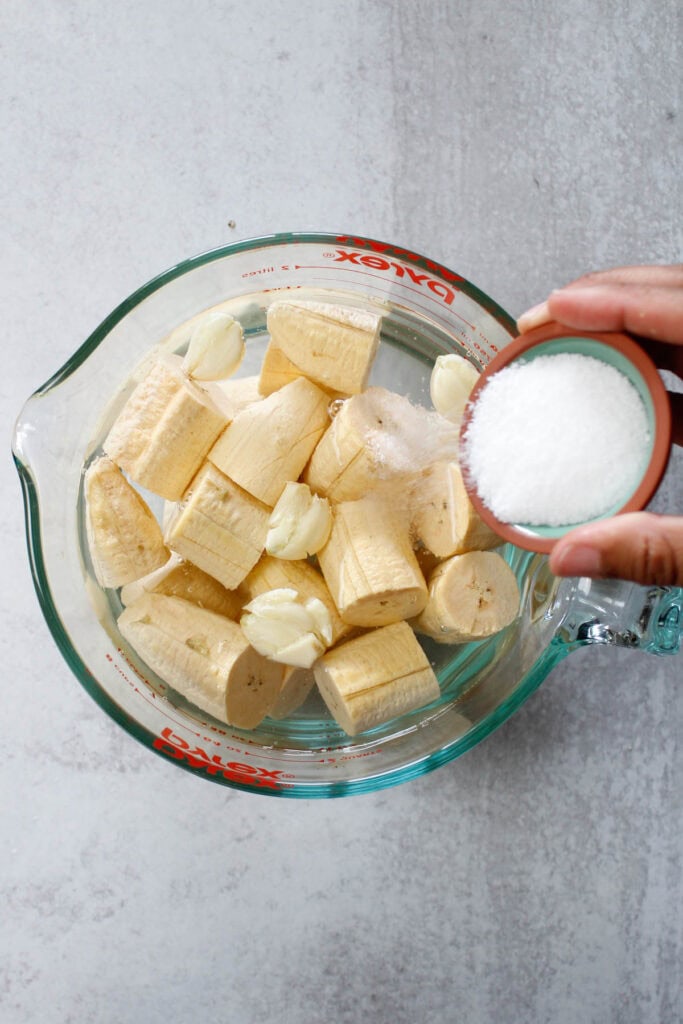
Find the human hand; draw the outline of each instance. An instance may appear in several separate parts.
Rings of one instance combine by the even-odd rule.
[[[522,333],[553,319],[578,330],[628,333],[640,343],[660,368],[670,370],[683,380],[683,265],[623,267],[589,274],[552,293],[546,301],[532,308],[518,319],[518,328]],[[574,529],[558,541],[550,555],[550,570],[560,576],[616,577],[646,584],[683,586],[683,516],[661,516],[638,511]],[[672,414],[672,440],[683,446],[683,394],[669,392]]]

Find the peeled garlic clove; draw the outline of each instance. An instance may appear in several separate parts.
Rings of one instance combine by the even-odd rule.
[[[257,652],[274,661],[307,669],[320,657],[331,642],[332,630],[329,612],[321,601],[316,598],[301,601],[298,592],[291,588],[279,588],[261,594],[246,605],[240,623],[247,640]]]
[[[208,314],[199,321],[193,330],[187,351],[183,360],[183,370],[194,379],[208,381],[219,380],[230,376],[239,366],[243,358],[245,349],[242,327],[238,321],[225,312],[216,312]]]
[[[288,560],[298,560],[314,554],[322,548],[328,539],[331,527],[331,514],[328,499],[313,495],[307,484],[289,482],[285,487],[271,514],[265,546],[268,553],[276,557]]]
[[[454,423],[460,420],[471,391],[479,376],[477,369],[465,358],[455,353],[438,356],[433,368],[430,381],[430,395],[435,410]]]

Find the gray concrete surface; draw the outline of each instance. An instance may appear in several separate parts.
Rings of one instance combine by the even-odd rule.
[[[532,700],[503,729],[457,763],[395,790],[327,803],[264,800],[207,784],[152,756],[102,714],[62,662],[41,617],[28,572],[18,483],[7,454],[3,464],[3,665],[0,920],[0,1019],[9,1024],[159,1024],[167,1020],[238,1024],[542,1024],[675,1024],[682,1016],[681,726],[683,662],[610,649],[584,649],[557,668]],[[150,276],[184,257],[226,241],[284,229],[344,230],[376,236],[423,252],[466,275],[515,314],[584,270],[624,262],[681,260],[681,7],[677,0],[590,2],[397,0],[103,3],[5,0],[0,15],[3,130],[1,263],[4,367],[0,380],[5,438],[24,398],[50,375],[119,301]],[[675,461],[656,507],[682,511],[681,462]]]

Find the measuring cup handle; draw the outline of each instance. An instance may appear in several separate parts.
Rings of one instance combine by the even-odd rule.
[[[646,587],[624,581],[582,579],[570,581],[564,596],[565,612],[558,634],[559,639],[571,647],[593,643],[608,644],[646,651],[658,655],[675,654],[680,650],[683,633],[683,588],[665,587]]]

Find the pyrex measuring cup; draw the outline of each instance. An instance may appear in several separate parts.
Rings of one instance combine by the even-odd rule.
[[[518,577],[522,594],[520,613],[512,626],[486,642],[450,647],[423,641],[441,684],[441,698],[433,704],[352,739],[335,726],[315,693],[298,713],[283,721],[266,720],[255,731],[242,731],[209,718],[167,687],[124,642],[115,625],[121,606],[117,592],[100,590],[88,573],[83,524],[82,468],[99,444],[151,350],[177,350],[187,342],[186,320],[207,308],[221,303],[243,322],[248,350],[239,375],[256,373],[266,344],[265,311],[272,300],[286,296],[330,298],[383,312],[382,340],[371,380],[428,405],[430,369],[437,355],[456,350],[481,367],[515,335],[514,323],[493,301],[457,274],[421,256],[392,245],[348,235],[286,234],[241,242],[190,259],[160,275],[125,300],[52,378],[28,400],[17,422],[13,447],[25,499],[28,547],[34,581],[44,615],[61,652],[86,690],[115,721],[160,756],[207,779],[249,791],[296,797],[330,797],[378,789],[415,777],[459,756],[488,735],[521,705],[558,661],[581,644],[615,644],[666,655],[678,651],[683,623],[683,590],[675,588],[643,587],[616,581],[558,580],[549,573],[546,558],[506,544],[501,550]]]

